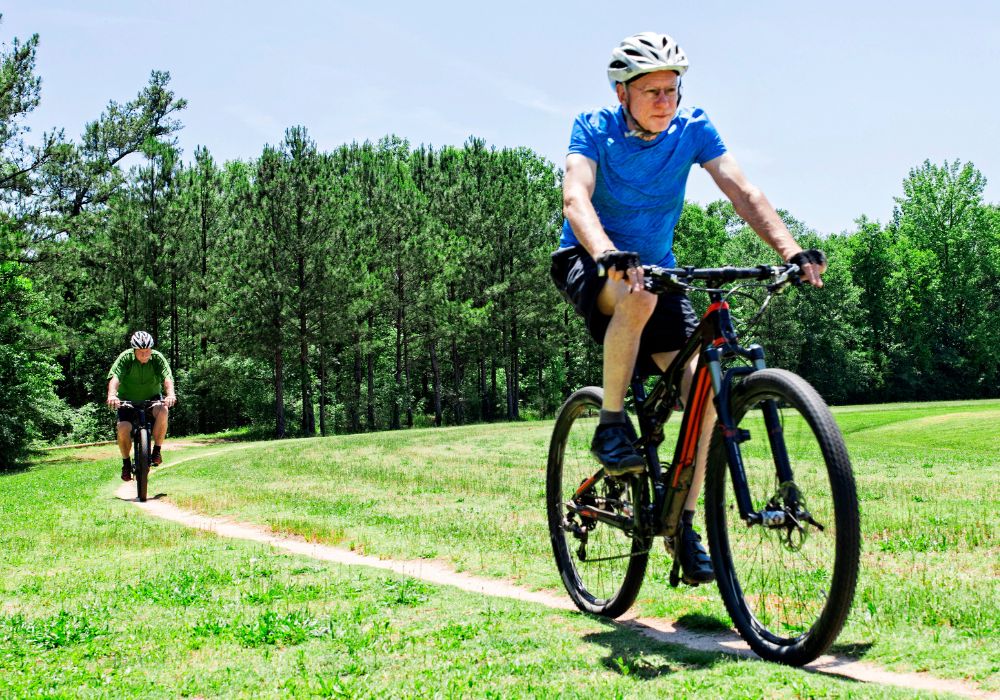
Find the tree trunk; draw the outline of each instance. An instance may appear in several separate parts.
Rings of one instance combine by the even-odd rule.
[[[409,353],[408,333],[406,333],[404,327],[403,342],[404,367],[405,379],[405,399],[407,428],[413,428],[413,402],[410,394],[411,378],[411,371]]]
[[[539,413],[539,417],[544,418],[547,414],[547,403],[548,399],[544,390],[543,383],[544,378],[543,373],[544,362],[541,361],[540,352],[536,358],[536,389],[538,397]],[[544,347],[541,326],[538,326],[536,338],[538,343],[537,347],[540,348]]]
[[[304,299],[305,278],[304,260],[301,256],[298,261],[299,293],[300,297],[299,302],[300,378],[301,401],[302,409],[301,424],[302,434],[308,436],[315,435],[315,419],[312,402],[311,381],[309,376],[308,355],[308,330],[306,305]]]
[[[486,378],[486,358],[481,356],[478,363],[478,384],[480,400],[480,406],[479,419],[482,421],[490,421],[490,406]]]
[[[402,389],[401,385],[403,370],[402,335],[402,305],[401,300],[397,300],[401,303],[397,306],[396,320],[395,365],[393,392],[391,404],[390,429],[397,430],[400,428],[400,409]]]
[[[452,375],[454,399],[453,400],[453,412],[456,424],[463,425],[465,422],[462,388],[462,367],[459,356],[456,340],[453,338],[451,343]]]
[[[315,435],[315,419],[312,399],[311,384],[308,365],[308,344],[304,336],[300,341],[300,372],[302,412],[301,427],[303,435],[310,436]]]
[[[367,430],[372,431],[376,430],[374,405],[375,401],[374,374],[374,349],[369,341],[367,353]],[[369,311],[368,318],[368,334],[369,338],[374,338],[374,313]]]
[[[490,397],[491,415],[495,420],[495,414],[493,410],[497,405],[498,401],[498,392],[497,369],[496,356],[492,355],[490,360],[491,364],[491,382]]]
[[[199,288],[201,299],[200,337],[201,356],[203,360],[207,357],[208,345],[207,323],[208,313],[208,288],[207,269],[208,226],[206,210],[203,202],[201,208],[201,259],[200,263],[201,277]],[[198,408],[198,419],[199,432],[206,433],[207,409],[206,405],[207,392],[203,392],[199,395]]]
[[[274,378],[276,423],[275,436],[280,439],[285,437],[286,433],[283,388],[283,356],[281,344],[279,342],[274,349]]]
[[[128,327],[130,324],[129,321],[130,318],[129,313],[129,303],[128,282],[123,274],[122,281],[122,318],[128,330],[135,330]]]
[[[180,365],[180,324],[177,299],[177,277],[175,269],[171,266],[171,292],[170,305],[171,309],[170,313],[171,321],[171,367],[176,371]]]
[[[359,346],[359,339],[355,336],[353,345],[354,347],[354,379],[352,387],[352,400],[349,411],[351,432],[357,433],[361,431],[359,408],[361,404],[361,385],[363,377],[361,350]]]
[[[505,374],[505,396],[506,420],[513,420],[514,411],[513,406],[512,376],[511,347],[511,343],[508,328],[503,328],[503,358]]]
[[[426,413],[426,402],[431,393],[431,391],[426,367],[424,367],[421,373],[421,394],[420,392],[422,413]]]
[[[325,352],[324,345],[321,344],[319,348],[319,421],[320,435],[325,437],[327,435],[326,426],[326,373]]]
[[[512,420],[519,420],[520,388],[520,371],[519,344],[517,320],[516,310],[512,316],[512,331],[511,354],[512,378],[511,382],[513,398],[512,404],[513,408]]]
[[[432,339],[429,343],[429,349],[431,360],[433,379],[434,422],[436,426],[440,427],[442,423],[441,390],[441,383],[439,365],[437,355],[436,344]]]

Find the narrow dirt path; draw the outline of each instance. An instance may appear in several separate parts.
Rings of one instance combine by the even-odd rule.
[[[389,560],[312,542],[294,536],[280,535],[258,525],[235,522],[229,519],[207,516],[184,510],[165,500],[155,499],[142,503],[136,502],[134,483],[120,485],[115,494],[121,500],[130,501],[150,515],[225,537],[263,543],[295,554],[351,566],[363,566],[390,571],[433,583],[450,586],[487,596],[508,598],[535,603],[556,609],[571,610],[576,608],[566,596],[543,591],[532,591],[501,580],[484,578],[456,571],[440,562],[428,560]],[[939,678],[923,673],[892,672],[870,663],[826,654],[803,668],[809,671],[843,677],[862,682],[896,686],[908,689],[978,698],[1000,698],[967,682]],[[637,631],[653,639],[702,651],[727,653],[757,659],[755,655],[736,634],[697,633],[676,627],[667,620],[626,615],[618,620],[618,624]],[[183,462],[249,446],[238,445],[178,460],[165,466],[174,466]]]

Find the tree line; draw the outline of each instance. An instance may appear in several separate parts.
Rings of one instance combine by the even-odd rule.
[[[600,381],[600,350],[552,286],[547,269],[561,227],[561,170],[527,148],[496,149],[473,137],[460,147],[415,146],[395,136],[321,151],[303,126],[293,127],[254,158],[218,163],[204,146],[185,162],[175,140],[185,102],[170,91],[168,73],[155,71],[133,101],[110,104],[74,143],[59,130],[25,145],[23,121],[40,100],[35,37],[3,47],[0,86],[0,465],[15,464],[34,441],[79,441],[110,436],[111,417],[102,405],[108,366],[135,329],[149,330],[173,367],[180,401],[171,418],[173,434],[245,428],[282,437],[551,416],[571,388]],[[853,231],[823,237],[785,211],[780,214],[801,244],[825,249],[831,262],[823,290],[793,290],[750,332],[768,348],[770,363],[802,373],[832,403],[998,396],[1000,328],[993,320],[1000,288],[1000,220],[997,206],[983,201],[985,179],[971,163],[955,162],[915,166],[905,179],[891,219],[883,224],[860,216]],[[685,205],[675,236],[678,260],[689,266],[778,262],[725,201]],[[737,318],[757,309],[751,299],[733,297]]]

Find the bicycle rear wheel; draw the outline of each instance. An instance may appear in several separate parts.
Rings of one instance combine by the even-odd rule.
[[[137,492],[137,497],[140,502],[145,502],[147,498],[148,478],[150,465],[149,461],[150,449],[149,430],[142,426],[138,431],[137,439],[134,442],[134,468],[136,480]]]
[[[713,438],[706,483],[707,532],[720,593],[737,630],[759,657],[791,665],[804,665],[824,652],[840,633],[852,603],[858,574],[860,535],[857,498],[851,467],[842,436],[825,402],[806,381],[788,371],[768,369],[753,373],[732,391],[731,410],[736,426],[750,435],[739,445],[754,512],[768,514],[770,523],[748,525],[742,520],[731,489],[725,487],[730,474],[724,441],[719,431]],[[763,415],[770,402],[776,408],[793,477],[791,484],[778,484],[773,439],[780,443],[781,435],[769,436]]]
[[[604,476],[599,462],[590,452],[590,443],[598,422],[603,393],[599,387],[586,387],[572,394],[560,409],[551,440],[548,460],[546,492],[550,536],[557,566],[570,597],[582,611],[617,618],[631,607],[641,587],[647,565],[651,538],[642,536],[635,527],[639,514],[648,502],[648,482],[645,474],[616,478]],[[619,524],[612,524],[590,516],[596,513]],[[581,486],[592,478],[594,482],[578,494]]]

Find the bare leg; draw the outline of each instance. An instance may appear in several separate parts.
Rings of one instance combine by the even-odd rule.
[[[169,409],[165,406],[157,406],[152,410],[156,419],[153,428],[153,438],[155,446],[161,446],[167,432],[168,426],[168,419]]]
[[[698,498],[704,481],[708,453],[712,434],[716,421],[716,413],[713,401],[714,392],[709,390],[695,458],[695,470],[690,490],[685,505],[685,510],[696,510]],[[687,367],[682,382],[681,395],[684,401],[688,399],[690,388],[697,366],[697,357],[693,357]],[[653,355],[653,359],[663,370],[677,353],[676,352]]]
[[[691,487],[685,505],[685,510],[696,510],[698,498],[704,481],[708,454],[713,430],[716,423],[716,410],[712,402],[714,394],[710,389],[707,401],[703,422],[696,453],[695,470]]]
[[[601,312],[612,316],[604,341],[604,356],[603,371],[605,392],[602,409],[618,412],[623,409],[624,397],[633,373],[642,331],[656,306],[657,297],[645,291],[629,294],[626,283],[608,281],[602,290],[598,300],[598,307]]]
[[[132,424],[129,422],[118,422],[117,427],[117,441],[122,458],[129,458],[132,445],[131,434]]]

